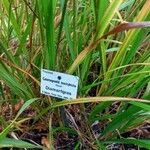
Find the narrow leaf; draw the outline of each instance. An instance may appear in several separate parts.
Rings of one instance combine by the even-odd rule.
[[[128,144],[132,144],[145,148],[149,149],[150,147],[150,140],[146,139],[145,140],[141,139],[127,138],[129,139],[118,139],[110,141],[103,142],[106,143],[120,143],[123,144],[121,143]]]
[[[150,103],[150,100],[145,100],[132,98],[116,97],[90,97],[86,98],[82,98],[69,100],[65,100],[60,102],[56,102],[50,107],[53,108],[54,108],[67,105],[74,104],[84,103],[95,102],[101,102],[108,101],[106,102],[113,101],[132,101],[141,102]]]
[[[0,148],[8,147],[6,148],[10,147],[13,148],[11,147],[22,148],[30,148],[34,149],[34,148],[38,149],[42,149],[42,146],[37,146],[33,144],[29,143],[25,141],[19,140],[9,138],[5,138],[1,140],[0,141]]]

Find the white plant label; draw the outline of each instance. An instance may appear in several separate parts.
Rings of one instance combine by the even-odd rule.
[[[54,97],[55,97],[63,99],[75,99],[77,94],[78,84],[79,77],[71,75],[58,72],[48,70],[44,69],[41,69],[41,93],[47,95]]]

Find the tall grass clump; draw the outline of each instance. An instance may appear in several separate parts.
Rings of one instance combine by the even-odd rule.
[[[14,147],[26,149],[83,149],[98,149],[102,150],[111,149],[125,149],[133,147],[139,149],[141,148],[150,149],[149,133],[148,129],[150,118],[149,111],[150,113],[150,43],[149,36],[150,28],[150,0],[50,0],[1,0],[0,3],[0,100],[0,147]],[[75,75],[79,77],[78,95],[76,99],[59,101],[52,97],[40,94],[40,72],[42,68],[51,70]],[[62,105],[65,109],[64,112],[66,116],[65,121],[62,117],[61,111]]]

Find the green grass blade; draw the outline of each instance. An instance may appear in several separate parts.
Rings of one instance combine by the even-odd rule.
[[[97,39],[98,39],[103,35],[109,24],[111,20],[115,14],[119,7],[123,1],[124,0],[116,0],[118,1],[114,0],[112,2],[112,4],[111,2],[108,8],[107,7],[105,14],[104,15],[98,24],[98,27],[97,32],[98,30],[97,35]]]
[[[41,149],[45,147],[35,145],[25,141],[19,140],[9,138],[5,138],[1,140],[0,141],[0,148],[5,148],[3,147],[7,148],[10,147],[11,148],[15,147],[16,148],[22,148],[37,149]]]
[[[25,102],[18,112],[15,118],[15,121],[17,119],[24,110],[34,102],[39,99],[37,98],[33,98],[35,99],[31,99]]]
[[[119,143],[123,144],[121,143],[128,144],[132,144],[142,147],[140,148],[144,148],[149,149],[150,147],[150,140],[146,139],[145,140],[143,139],[139,139],[130,138],[126,139],[118,139],[106,142],[103,143],[108,143],[106,144],[111,143]]]
[[[46,50],[47,48],[45,56],[46,60],[46,67],[49,69],[55,69],[56,54],[55,41],[55,36],[54,21],[54,8],[53,4],[55,0],[48,0],[47,5],[45,17],[45,21],[46,33],[46,41],[47,45]]]
[[[143,109],[144,110],[150,111],[150,105],[149,105],[142,103],[134,102],[130,102],[131,104],[139,107]]]

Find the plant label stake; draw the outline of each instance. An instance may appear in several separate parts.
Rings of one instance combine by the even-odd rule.
[[[41,69],[41,93],[49,96],[56,97],[58,99],[75,99],[77,94],[78,84],[79,77],[67,74],[54,71],[47,70],[45,69]],[[65,124],[66,120],[67,120],[65,110],[64,112],[64,107],[61,107],[60,110],[62,116]]]

